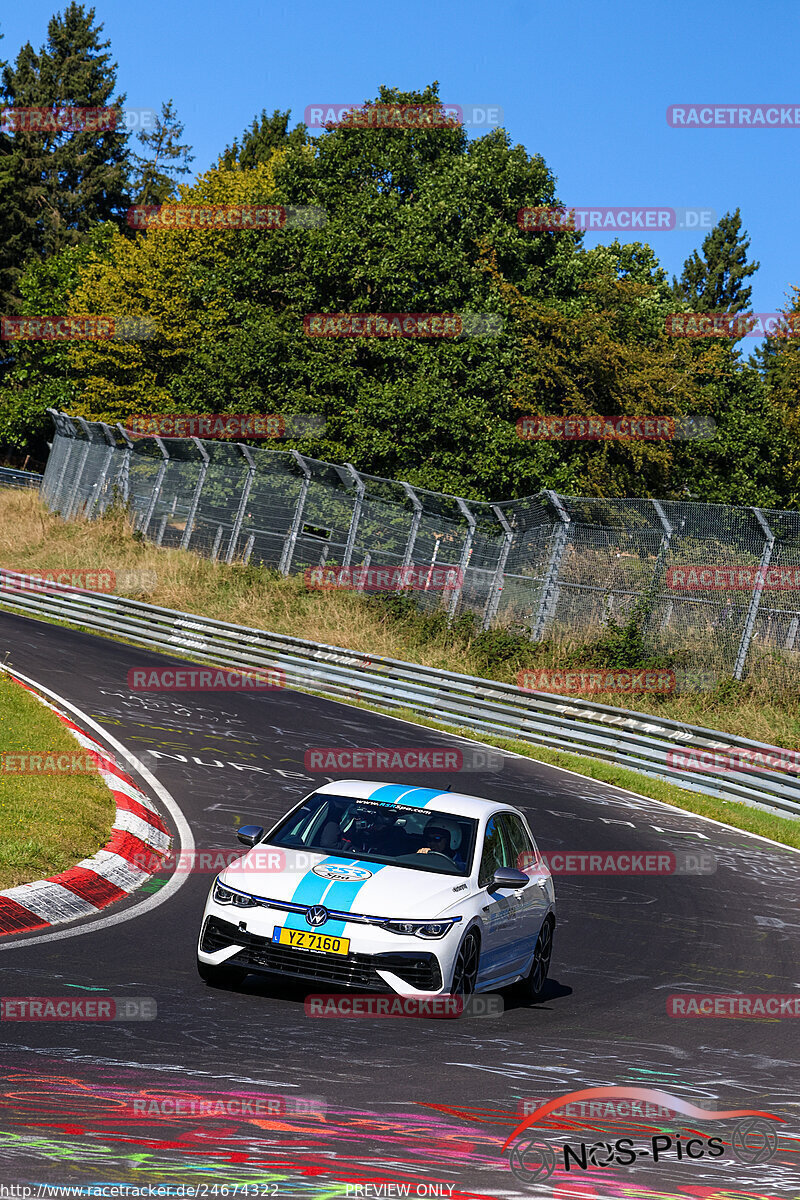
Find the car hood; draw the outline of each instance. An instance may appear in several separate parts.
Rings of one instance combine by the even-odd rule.
[[[269,856],[269,848],[262,843],[221,873],[222,882],[240,891],[266,899],[312,905],[320,903],[330,910],[393,918],[424,918],[437,916],[469,894],[469,881],[463,877],[320,854],[304,853],[293,862],[294,852],[286,852],[282,867],[270,870],[262,869]]]

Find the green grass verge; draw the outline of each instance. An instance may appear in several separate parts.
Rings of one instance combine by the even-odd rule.
[[[96,853],[108,840],[115,815],[115,801],[107,786],[97,774],[36,775],[12,773],[4,770],[0,759],[0,890],[57,873]],[[54,714],[6,674],[0,673],[0,753],[73,753],[82,749],[67,728]]]

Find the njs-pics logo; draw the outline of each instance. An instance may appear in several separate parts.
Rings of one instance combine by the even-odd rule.
[[[508,1152],[510,1169],[517,1178],[529,1184],[548,1178],[559,1167],[566,1172],[609,1168],[630,1167],[638,1163],[692,1163],[702,1159],[713,1160],[727,1157],[742,1164],[755,1165],[769,1161],[778,1149],[778,1137],[774,1122],[781,1122],[782,1118],[770,1113],[753,1110],[704,1110],[670,1094],[650,1089],[611,1087],[583,1090],[559,1097],[544,1104],[519,1125],[504,1143],[503,1150]],[[665,1106],[675,1114],[681,1112],[695,1120],[737,1120],[732,1130],[724,1135],[709,1136],[692,1129],[691,1133],[661,1132],[646,1138],[625,1137],[587,1142],[569,1141],[559,1144],[546,1140],[539,1132],[536,1136],[520,1137],[537,1121],[542,1120],[552,1112],[573,1102],[600,1097],[607,1099],[623,1096]]]

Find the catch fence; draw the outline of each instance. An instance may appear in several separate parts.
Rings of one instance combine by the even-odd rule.
[[[352,572],[352,586],[369,592],[375,577],[357,568],[395,568],[392,587],[403,588],[413,573],[414,593],[423,607],[445,606],[450,616],[472,611],[485,629],[497,626],[528,630],[533,640],[585,639],[612,619],[622,624],[637,605],[646,641],[655,653],[691,652],[691,663],[743,677],[755,651],[766,650],[796,666],[800,652],[800,513],[679,501],[566,497],[549,490],[528,498],[494,503],[470,500],[359,472],[350,464],[330,464],[297,452],[218,440],[137,436],[124,429],[49,410],[57,428],[40,492],[50,508],[66,518],[100,516],[116,498],[128,505],[138,530],[158,545],[188,549],[215,560],[257,562],[287,575],[311,568],[336,566]]]

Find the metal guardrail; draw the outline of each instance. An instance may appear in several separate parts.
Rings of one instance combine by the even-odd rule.
[[[0,568],[0,606],[28,614],[58,620],[80,628],[223,667],[247,669],[280,668],[289,686],[346,699],[356,698],[386,709],[409,708],[427,717],[488,735],[499,736],[595,757],[698,792],[800,816],[800,777],[768,768],[726,772],[724,778],[710,770],[687,770],[669,761],[670,751],[683,750],[780,754],[779,748],[730,734],[576,698],[523,691],[516,686],[258,630],[152,605],[134,599],[85,591],[48,582],[44,591],[33,577]]]
[[[43,479],[43,475],[5,467],[0,467],[0,486],[5,486],[34,488],[39,489]]]

